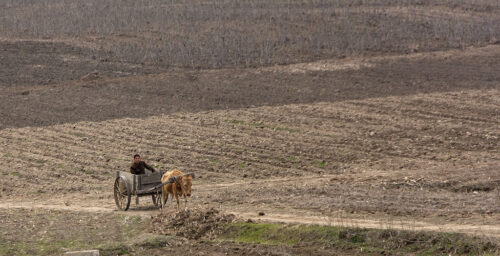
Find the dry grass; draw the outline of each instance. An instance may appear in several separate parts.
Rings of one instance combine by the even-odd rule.
[[[1,26],[0,33],[6,37],[55,39],[60,38],[74,38],[96,42],[96,55],[102,58],[135,63],[147,63],[162,66],[175,66],[199,68],[243,67],[302,62],[327,58],[378,53],[396,53],[416,51],[428,51],[491,43],[500,39],[500,27],[499,2],[494,0],[428,1],[424,0],[404,1],[380,0],[362,1],[329,1],[325,0],[307,1],[278,0],[274,1],[252,0],[217,1],[213,0],[170,1],[148,0],[96,0],[71,2],[60,0],[45,1],[4,1],[0,5]]]

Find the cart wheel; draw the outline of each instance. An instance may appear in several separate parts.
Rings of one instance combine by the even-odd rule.
[[[114,196],[115,202],[118,208],[119,209],[124,211],[128,210],[129,206],[130,206],[131,198],[130,190],[127,183],[126,182],[122,177],[117,177],[114,184]]]
[[[161,199],[161,194],[155,193],[153,194],[152,195],[152,200],[155,207],[160,207],[161,203],[160,201]]]

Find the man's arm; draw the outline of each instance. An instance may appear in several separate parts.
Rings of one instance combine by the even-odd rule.
[[[156,170],[152,167],[148,165],[148,164],[144,162],[144,166],[145,168],[150,170],[154,172],[156,172]]]

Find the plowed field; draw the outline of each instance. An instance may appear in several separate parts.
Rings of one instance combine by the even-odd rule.
[[[116,171],[128,171],[134,154],[139,153],[147,163],[159,169],[195,172],[196,177],[188,207],[212,207],[226,213],[233,213],[241,220],[347,226],[404,230],[457,232],[495,239],[500,237],[500,50],[499,44],[460,49],[386,56],[381,54],[371,57],[350,57],[267,67],[203,70],[142,66],[109,59],[101,63],[90,56],[82,42],[26,39],[1,39],[1,54],[0,103],[0,230],[0,254],[56,254],[79,245],[58,244],[53,238],[64,237],[68,225],[79,223],[86,228],[76,240],[82,239],[86,248],[97,242],[108,243],[86,234],[113,232],[112,238],[123,242],[137,238],[126,232],[147,232],[129,227],[144,224],[137,216],[149,218],[159,212],[148,198],[141,198],[138,206],[133,202],[128,212],[116,212],[112,191]],[[176,244],[180,249],[207,248],[217,253],[237,253],[241,249],[250,255],[262,253],[282,255],[287,253],[306,254],[315,250],[315,245],[302,250],[290,247],[282,250],[273,246],[244,244],[226,243],[216,245],[198,241]],[[175,247],[166,248],[163,240],[157,243],[143,242],[134,243],[159,255]],[[356,254],[353,248],[336,248],[334,252]],[[38,236],[48,240],[51,247],[42,249],[46,244]],[[28,244],[40,249],[21,249]],[[110,222],[109,230],[100,224]],[[325,256],[333,252],[323,248]]]

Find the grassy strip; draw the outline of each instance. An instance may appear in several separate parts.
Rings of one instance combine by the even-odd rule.
[[[59,228],[52,229],[46,228],[44,233],[36,237],[37,241],[31,238],[24,239],[21,237],[7,239],[0,234],[0,256],[29,255],[61,255],[67,251],[75,251],[93,249],[99,249],[102,255],[120,255],[125,254],[138,248],[144,248],[157,247],[166,243],[166,237],[157,235],[147,234],[146,227],[148,222],[140,217],[120,215],[113,215],[109,217],[105,215],[100,215],[101,218],[106,218],[107,226],[92,225],[93,218],[80,215],[74,218],[80,218],[79,228],[75,229],[68,228],[65,232],[64,227],[67,223],[58,223],[59,214],[54,220],[54,226]],[[33,232],[40,232],[39,229]],[[76,224],[79,219],[75,219]]]
[[[358,252],[377,254],[404,254],[408,253],[419,255],[498,255],[500,248],[496,243],[475,237],[471,237],[462,234],[450,233],[418,232],[389,230],[350,228],[327,226],[302,225],[266,224],[258,223],[233,223],[225,226],[224,231],[220,237],[222,239],[237,242],[278,245],[320,246],[324,248],[340,248],[346,250],[354,250]]]
[[[104,242],[95,244],[82,242],[74,239],[72,240],[62,240],[46,242],[40,242],[36,243],[30,242],[24,242],[12,243],[8,245],[4,245],[0,243],[0,255],[60,255],[67,251],[74,251],[94,249],[98,249],[103,256],[125,255],[131,252],[138,251],[150,248],[156,248],[165,246],[169,237],[162,235],[140,234],[144,237],[137,238],[135,242],[127,241]]]

